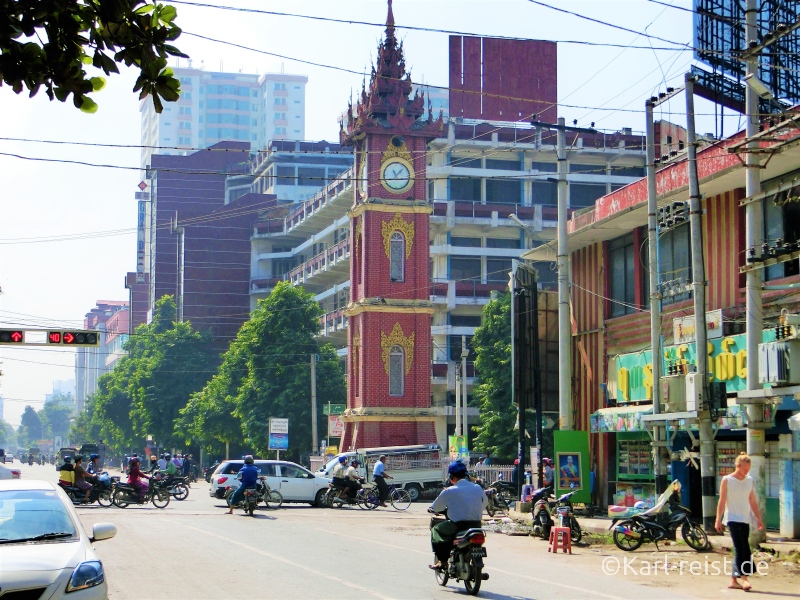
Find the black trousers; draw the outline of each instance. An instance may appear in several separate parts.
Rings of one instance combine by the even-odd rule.
[[[456,522],[445,520],[435,525],[431,529],[431,545],[437,559],[441,562],[448,562],[451,551],[453,547],[453,542],[458,532],[473,528],[478,528],[482,527],[481,521],[466,521]]]
[[[384,477],[382,476],[375,476],[374,480],[378,488],[379,493],[381,502],[385,502],[389,495],[389,489]]]
[[[751,576],[753,571],[753,565],[751,551],[749,544],[749,532],[750,526],[748,523],[734,522],[728,522],[728,526],[734,547],[734,555],[732,577]]]

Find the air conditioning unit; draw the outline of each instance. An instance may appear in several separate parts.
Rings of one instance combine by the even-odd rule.
[[[702,382],[698,373],[690,373],[686,375],[685,380],[686,410],[689,411],[698,411],[701,405],[702,389]]]
[[[760,383],[791,385],[800,384],[800,339],[789,339],[781,341],[770,342],[759,345],[759,379]]]
[[[684,375],[674,375],[661,378],[661,399],[663,408],[662,412],[667,413],[682,412],[686,411],[686,384]]]

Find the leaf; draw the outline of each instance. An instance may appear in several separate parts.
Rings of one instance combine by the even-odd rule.
[[[89,79],[92,84],[92,88],[94,92],[101,91],[106,85],[106,79],[102,77],[93,77]]]
[[[154,10],[155,6],[156,5],[150,4],[145,4],[145,5],[135,10],[134,13],[138,15],[143,15],[148,14]]]
[[[83,96],[82,103],[80,107],[81,112],[89,114],[93,114],[97,112],[98,106],[92,99],[87,96]]]
[[[170,5],[164,5],[159,12],[159,16],[160,20],[164,23],[170,23],[174,20],[177,15],[177,11],[175,7]]]

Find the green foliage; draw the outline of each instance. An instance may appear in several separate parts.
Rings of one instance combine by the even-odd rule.
[[[516,457],[518,444],[514,429],[517,411],[512,402],[511,341],[511,296],[507,293],[502,296],[489,302],[483,309],[481,326],[476,329],[471,343],[476,353],[476,367],[478,374],[478,382],[476,393],[480,408],[480,426],[472,428],[477,434],[474,440],[475,451],[488,451],[502,459],[510,459]]]
[[[101,439],[107,439],[108,435],[104,438],[102,424],[96,417],[96,396],[91,396],[85,402],[84,410],[78,415],[70,428],[68,437],[77,447],[86,442],[95,443]]]
[[[39,416],[35,410],[28,404],[24,410],[21,420],[20,426],[18,430],[18,445],[25,448],[31,442],[41,439],[43,435],[43,427]]]
[[[13,427],[4,420],[0,420],[0,448],[7,449],[15,449],[17,446],[17,437]]]
[[[269,297],[261,301],[225,354],[219,371],[200,393],[193,395],[178,424],[187,434],[206,443],[212,440],[218,443],[244,438],[260,455],[267,455],[269,438],[268,425],[270,417],[289,418],[290,455],[296,456],[311,449],[310,354],[320,355],[317,364],[317,398],[319,403],[344,403],[346,396],[344,376],[334,349],[328,345],[320,347],[317,337],[322,310],[311,294],[286,282],[278,284]],[[326,422],[322,411],[318,411],[318,432],[321,437],[326,433]]]
[[[0,0],[0,85],[7,84],[19,95],[26,87],[32,98],[43,85],[48,98],[65,102],[72,93],[74,106],[87,113],[97,112],[97,104],[87,94],[101,90],[105,84],[104,77],[90,76],[85,69],[90,65],[108,75],[119,72],[118,64],[135,67],[140,73],[133,90],[143,99],[150,94],[156,111],[160,113],[163,109],[162,98],[170,102],[179,99],[180,83],[166,63],[169,56],[187,57],[171,44],[182,32],[174,23],[177,13],[173,6],[139,0]]]
[[[48,439],[58,436],[62,436],[66,434],[70,427],[70,420],[74,414],[71,402],[71,395],[46,402],[44,406],[38,413],[43,429],[43,438]],[[64,399],[68,400],[69,404],[63,402]]]
[[[214,371],[217,359],[208,334],[193,331],[191,324],[174,322],[176,311],[174,299],[169,295],[156,302],[153,320],[150,324],[139,326],[125,346],[128,355],[121,358],[113,371],[102,376],[98,383],[98,392],[92,401],[92,415],[81,418],[80,427],[83,435],[95,435],[108,441],[111,446],[120,450],[139,445],[150,434],[157,443],[167,447],[176,446],[184,437],[175,433],[175,421],[193,393],[200,390]]]

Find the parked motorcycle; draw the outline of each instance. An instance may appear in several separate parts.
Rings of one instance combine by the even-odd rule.
[[[514,483],[509,482],[502,479],[502,474],[500,474],[500,478],[492,483],[490,487],[496,489],[499,496],[502,496],[506,503],[509,504],[518,498],[518,485]]]
[[[65,491],[74,505],[83,505],[92,504],[96,502],[101,506],[106,508],[112,506],[112,496],[113,486],[119,479],[118,477],[110,478],[107,472],[100,472],[97,477],[90,492],[88,501],[85,498],[85,491],[75,486],[70,485],[66,485],[59,483],[60,487]]]
[[[533,505],[533,529],[534,535],[537,535],[546,540],[549,539],[550,530],[553,524],[553,520],[551,514],[551,505],[550,498],[553,493],[553,486],[545,486],[534,491],[531,495],[531,502]]]
[[[563,495],[557,500],[553,516],[560,521],[560,526],[569,527],[571,534],[571,542],[576,543],[582,539],[582,531],[578,522],[574,515],[574,511],[571,498],[578,491],[574,491]]]
[[[170,502],[170,494],[168,489],[163,483],[156,481],[152,476],[149,480],[148,488],[143,498],[140,498],[138,490],[131,484],[119,482],[114,486],[114,490],[112,494],[112,500],[115,505],[121,508],[125,508],[131,504],[138,504],[142,505],[152,502],[154,506],[161,509],[165,508]]]
[[[488,555],[484,546],[485,540],[485,530],[478,528],[472,528],[458,533],[453,543],[453,548],[449,558],[446,570],[440,568],[434,570],[437,582],[441,586],[445,586],[451,578],[463,582],[468,595],[477,595],[480,589],[482,581],[489,579],[489,573],[483,573],[483,559]],[[445,518],[437,515],[432,518],[430,524],[431,528]]]
[[[494,517],[497,512],[501,512],[503,514],[507,514],[510,508],[504,495],[498,490],[492,486],[490,486],[484,490],[485,494],[487,497],[487,512],[490,517]]]
[[[664,540],[676,540],[678,527],[683,538],[690,547],[699,552],[708,548],[708,537],[700,525],[692,521],[690,509],[680,503],[680,484],[676,479],[659,498],[654,507],[631,517],[613,519],[611,527],[613,540],[617,547],[625,551],[634,551],[645,542],[653,541],[658,549],[658,542]]]

